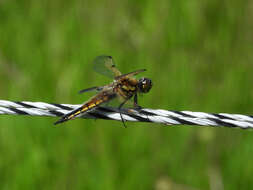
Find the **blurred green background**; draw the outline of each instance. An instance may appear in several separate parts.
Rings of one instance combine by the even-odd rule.
[[[154,86],[149,93],[140,98],[139,102],[143,107],[195,111],[253,114],[253,91],[252,87],[253,51],[253,2],[245,0],[241,1],[197,0],[186,1],[182,0],[98,1],[89,0],[85,1],[50,0],[40,1],[18,0],[0,0],[0,99],[20,101],[36,101],[78,104],[84,102],[90,94],[78,95],[80,89],[108,83],[110,80],[92,71],[92,60],[97,56],[103,54],[112,55],[119,69],[124,73],[143,68],[149,70],[142,74],[153,79]],[[121,122],[98,120],[74,120],[57,127],[53,125],[57,118],[19,116],[9,116],[1,115],[0,120],[0,189],[115,189],[198,190],[202,189],[221,190],[253,189],[253,134],[252,130],[190,126],[164,126],[155,124],[139,123],[127,123],[128,128],[124,128]]]

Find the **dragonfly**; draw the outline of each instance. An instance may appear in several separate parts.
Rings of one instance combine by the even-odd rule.
[[[97,93],[84,103],[78,108],[64,115],[57,121],[53,124],[59,124],[71,120],[84,114],[94,109],[115,99],[118,99],[120,103],[118,107],[119,110],[131,99],[133,98],[133,107],[139,109],[142,107],[138,105],[138,97],[137,97],[139,93],[148,93],[152,87],[152,83],[151,79],[143,77],[138,80],[134,76],[140,73],[146,71],[146,69],[142,69],[138,70],[125,74],[123,74],[117,69],[111,56],[102,55],[95,58],[93,62],[93,66],[94,70],[100,74],[107,76],[113,79],[113,82],[107,85],[103,86],[97,86],[81,90],[79,93],[82,93],[91,91],[95,91]],[[125,124],[121,113],[120,111],[120,116],[123,123],[125,127]]]

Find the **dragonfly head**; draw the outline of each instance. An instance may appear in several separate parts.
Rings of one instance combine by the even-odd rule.
[[[145,93],[149,92],[152,87],[152,83],[151,79],[145,78],[144,77],[140,79],[139,78],[138,87],[139,92],[144,93]]]

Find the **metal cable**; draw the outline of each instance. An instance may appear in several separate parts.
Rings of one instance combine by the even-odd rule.
[[[212,113],[197,112],[187,111],[173,111],[158,109],[152,109],[144,108],[139,110],[129,109],[121,109],[106,107],[98,107],[79,117],[85,118],[98,119],[116,120],[121,121],[120,113],[121,113],[125,121],[146,122],[158,123],[168,125],[197,125],[201,126],[226,127],[238,127],[244,129],[253,128],[253,116],[248,115],[234,114],[220,113],[216,114]],[[49,103],[39,102],[30,102],[26,101],[16,102],[12,101],[0,100],[0,114],[15,115],[45,116],[59,117],[81,106],[82,105],[60,104]]]

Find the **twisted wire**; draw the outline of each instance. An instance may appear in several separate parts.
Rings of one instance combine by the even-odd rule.
[[[145,122],[158,123],[168,125],[197,125],[201,126],[224,127],[238,127],[244,129],[253,128],[253,116],[247,115],[238,114],[218,113],[219,114],[211,113],[198,112],[186,111],[174,111],[158,109],[153,109],[145,108],[137,110],[131,109],[121,109],[106,107],[99,107],[78,117],[84,118],[97,119],[101,119],[114,120],[121,121],[120,112],[125,121]],[[41,116],[45,116],[60,117],[81,106],[81,105],[64,104],[60,104],[39,102],[34,102],[22,101],[16,102],[14,101],[0,100],[0,115],[20,115]]]

